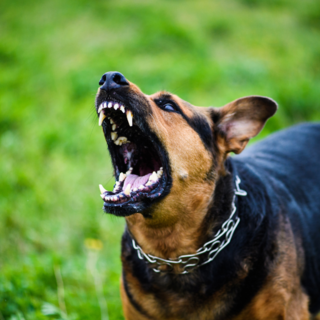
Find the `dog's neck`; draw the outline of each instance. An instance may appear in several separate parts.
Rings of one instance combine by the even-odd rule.
[[[195,253],[205,242],[213,238],[215,230],[220,227],[230,214],[234,192],[234,182],[233,174],[228,172],[225,176],[219,178],[215,185],[214,190],[209,193],[201,193],[201,201],[197,202],[197,207],[186,206],[172,216],[167,211],[167,217],[163,217],[163,212],[154,211],[152,218],[146,218],[141,214],[137,214],[127,217],[126,219],[129,232],[145,253],[151,254],[158,257],[166,259],[175,259],[179,256],[182,255]],[[161,215],[161,224],[157,220],[157,215]]]

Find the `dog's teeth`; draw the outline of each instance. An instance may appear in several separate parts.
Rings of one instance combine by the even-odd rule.
[[[103,108],[103,104],[104,103],[100,104],[98,111],[99,114]]]
[[[124,192],[128,197],[130,194],[131,184],[128,184]]]
[[[134,192],[139,191],[137,190],[139,189],[135,188],[131,190]]]
[[[162,175],[163,173],[163,168],[162,167],[157,171],[157,175],[159,179]]]
[[[150,186],[150,185],[158,180],[158,177],[156,172],[154,171],[150,177],[149,178],[147,184],[146,182],[146,186]]]
[[[126,176],[127,175],[121,172],[119,176],[119,181],[121,182],[125,180]]]
[[[120,109],[123,113],[125,113],[125,109],[123,105],[122,106],[121,104]]]
[[[130,126],[134,125],[133,124],[133,115],[131,111],[129,110],[127,110],[126,115],[129,125]]]
[[[114,122],[112,118],[109,119],[110,123],[110,124],[114,124]]]
[[[101,111],[99,117],[99,126],[101,126],[103,122],[103,121],[106,117],[106,116],[103,111]]]
[[[121,145],[126,143],[127,142],[127,138],[122,136],[118,138],[114,143],[118,145]]]
[[[116,111],[119,107],[119,104],[117,103],[114,104],[114,108]]]
[[[99,186],[100,191],[102,194],[107,191],[100,183]]]
[[[100,194],[101,197],[104,201],[105,197],[103,194]]]
[[[133,168],[131,166],[128,171],[127,170],[126,175],[130,175],[132,172]]]
[[[113,104],[111,101],[108,103],[108,108],[112,108]]]
[[[153,181],[154,182],[158,180],[158,177],[156,172],[154,171],[150,177],[149,176],[149,181]]]
[[[115,124],[112,125],[112,130],[114,131],[116,129],[117,125]]]
[[[140,185],[138,188],[138,189],[142,190],[146,187],[144,185]]]
[[[114,142],[115,138],[116,140],[118,135],[117,132],[111,132],[111,138]]]

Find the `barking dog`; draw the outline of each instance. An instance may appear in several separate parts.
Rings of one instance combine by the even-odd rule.
[[[240,156],[228,157],[229,152],[241,153],[250,139],[260,132],[268,118],[275,114],[278,105],[272,100],[258,95],[239,99],[219,108],[196,107],[169,93],[161,92],[148,96],[118,72],[108,72],[102,76],[96,100],[96,109],[111,155],[116,183],[112,192],[100,187],[106,212],[125,217],[127,226],[122,239],[122,264],[121,294],[125,319],[159,319],[174,320],[183,319],[267,319],[281,319],[296,320],[309,319],[320,310],[320,265],[320,125],[314,124],[297,126],[276,134],[245,150]]]

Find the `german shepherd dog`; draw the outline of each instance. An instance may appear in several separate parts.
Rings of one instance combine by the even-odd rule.
[[[278,105],[272,99],[260,96],[251,96],[238,99],[220,108],[194,106],[175,95],[161,91],[150,96],[145,94],[119,72],[108,72],[101,77],[95,105],[112,160],[116,182],[113,191],[107,191],[100,185],[105,212],[126,218],[126,227],[122,239],[122,258],[121,296],[125,318],[130,320],[145,319],[180,320],[184,319],[245,320],[315,319],[320,307],[320,124],[303,124],[275,134],[247,149],[240,156],[228,157],[230,152],[237,154],[242,152],[250,139],[260,132],[268,118],[275,114]]]

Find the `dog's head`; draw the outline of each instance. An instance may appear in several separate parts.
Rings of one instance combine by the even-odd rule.
[[[176,217],[171,212],[190,210],[196,211],[209,204],[218,176],[224,174],[223,164],[229,152],[240,153],[251,138],[258,134],[266,122],[277,110],[277,104],[267,97],[252,96],[239,99],[219,108],[196,107],[174,95],[166,92],[159,92],[149,96],[145,94],[135,85],[127,80],[120,72],[108,72],[101,78],[96,100],[96,109],[108,146],[113,164],[116,181],[115,189],[111,192],[102,189],[105,211],[120,216],[125,216],[140,212],[146,217],[161,217],[161,221],[171,223]]]

